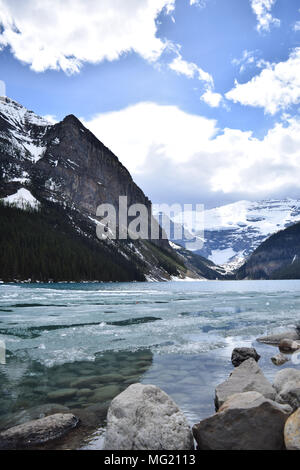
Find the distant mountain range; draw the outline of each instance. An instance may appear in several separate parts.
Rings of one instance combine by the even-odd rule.
[[[203,221],[204,231],[204,243],[201,249],[195,249],[195,253],[207,258],[218,265],[224,265],[227,270],[238,268],[257,247],[271,235],[295,223],[300,221],[300,200],[287,199],[285,200],[267,200],[255,202],[241,201],[204,211]],[[190,242],[196,239],[203,239],[202,227],[193,223],[193,213],[184,213],[184,220],[184,232],[186,236],[183,242],[171,237],[171,241],[190,247],[193,251],[193,246]],[[183,214],[179,213],[171,219],[174,224],[182,224]]]
[[[60,281],[69,280],[127,281],[138,280],[165,280],[188,277],[203,278],[200,267],[203,260],[199,257],[194,269],[190,260],[186,261],[184,253],[180,254],[170,246],[168,240],[99,240],[96,236],[96,227],[101,221],[95,216],[98,204],[109,203],[117,207],[119,195],[127,196],[128,205],[139,203],[145,205],[151,213],[151,202],[134,182],[130,174],[113,153],[107,148],[73,115],[69,115],[60,122],[53,125],[15,101],[5,97],[0,97],[0,207],[1,215],[0,238],[0,279],[7,281],[20,280]],[[207,272],[210,268],[204,263],[203,270]]]

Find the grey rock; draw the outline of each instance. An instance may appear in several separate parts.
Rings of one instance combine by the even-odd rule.
[[[73,396],[76,395],[77,391],[76,389],[68,388],[64,389],[59,389],[52,392],[49,392],[47,395],[49,399],[54,400],[64,400]]]
[[[263,343],[267,344],[276,345],[278,346],[281,340],[286,339],[296,340],[300,340],[300,336],[297,330],[296,329],[292,329],[284,332],[266,336],[257,338],[257,341]]]
[[[285,422],[293,410],[287,405],[281,405],[273,401],[266,398],[261,394],[257,392],[246,392],[233,395],[225,402],[216,414],[193,426],[193,433],[200,450],[279,450],[284,448],[283,433]]]
[[[275,391],[270,382],[265,377],[254,358],[250,358],[242,363],[240,366],[235,368],[227,380],[216,387],[215,394],[215,405],[217,409],[233,394],[251,391],[255,391],[260,393],[267,398],[273,400],[275,397]]]
[[[24,410],[16,412],[12,414],[8,414],[1,417],[1,430],[7,429],[27,422],[33,420],[43,418],[50,415],[58,413],[69,413],[70,411],[68,407],[58,404],[53,403],[41,405]]]
[[[300,342],[290,339],[285,338],[280,341],[279,346],[280,351],[291,353],[298,351],[300,348]]]
[[[104,401],[113,399],[120,391],[120,387],[117,385],[108,385],[106,386],[102,386],[99,388],[93,390],[93,394],[90,399],[90,401],[94,403],[98,402],[102,402]]]
[[[241,363],[250,358],[253,358],[257,363],[260,358],[260,356],[254,348],[242,347],[238,347],[240,348],[235,348],[232,352],[231,361],[234,366],[235,367],[239,366]]]
[[[24,424],[18,425],[0,433],[0,449],[17,449],[45,443],[51,440],[57,439],[76,427],[79,421],[77,417],[70,413],[62,414],[61,412],[44,418],[30,421]]]
[[[130,386],[113,400],[110,406],[107,417],[107,428],[104,446],[105,450],[189,450],[193,449],[193,438],[191,430],[187,420],[174,401],[164,392],[156,386],[137,383]]]
[[[284,355],[285,354],[279,353],[278,354],[271,357],[271,362],[272,360],[273,364],[279,366],[284,364],[289,361],[289,358]]]
[[[277,393],[276,397],[276,401],[280,403],[287,403],[295,410],[300,407],[300,371],[296,369],[287,368],[278,372],[275,377],[273,386]]]

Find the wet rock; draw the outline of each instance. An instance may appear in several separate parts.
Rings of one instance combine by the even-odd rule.
[[[234,367],[238,367],[241,363],[250,358],[253,358],[257,363],[260,358],[260,356],[254,348],[242,347],[238,347],[240,348],[235,348],[232,352],[231,361],[234,366]]]
[[[275,391],[271,384],[265,377],[254,358],[250,358],[242,363],[240,366],[235,368],[227,380],[216,387],[215,394],[215,405],[217,409],[233,394],[251,391],[255,391],[260,393],[267,398],[273,400],[275,397]]]
[[[1,417],[1,428],[5,429],[19,425],[27,422],[33,420],[43,418],[50,415],[58,413],[69,413],[70,411],[68,407],[58,404],[52,403],[54,404],[47,404],[41,405],[34,407]]]
[[[79,421],[73,414],[67,413],[66,414],[58,413],[41,419],[33,420],[28,422],[8,429],[0,434],[0,449],[17,449],[45,443],[51,440],[57,439],[76,427]]]
[[[77,391],[76,389],[71,388],[67,388],[65,389],[61,389],[54,391],[48,393],[47,396],[49,399],[54,400],[64,400],[73,396],[76,395]]]
[[[83,388],[88,387],[95,383],[99,382],[99,376],[95,375],[91,376],[89,376],[81,377],[75,380],[74,380],[70,383],[70,387],[73,388]]]
[[[103,386],[99,388],[93,390],[93,394],[94,393],[90,399],[90,401],[96,403],[96,402],[100,402],[108,400],[110,400],[116,396],[120,391],[120,387],[117,385],[106,385],[108,386]]]
[[[261,394],[257,392],[246,392],[233,395],[225,402],[216,414],[193,426],[193,433],[200,450],[279,450],[284,448],[283,432],[285,423],[292,411],[288,405],[281,405],[273,401],[266,398]]]
[[[277,393],[276,397],[276,401],[280,403],[288,403],[295,411],[300,405],[300,371],[296,369],[287,368],[278,372],[275,377],[273,385]]]
[[[271,361],[272,361],[274,365],[280,366],[289,361],[289,358],[284,355],[285,354],[280,353],[271,357]]]
[[[297,329],[292,329],[284,332],[257,338],[257,341],[262,343],[276,345],[278,346],[281,340],[286,339],[296,340],[300,340],[300,335]]]
[[[300,342],[290,339],[285,338],[280,341],[279,346],[280,351],[288,353],[292,353],[298,351],[300,348]]]
[[[186,418],[175,403],[167,394],[157,387],[153,385],[146,385],[137,383],[130,386],[113,400],[109,408],[107,419],[107,428],[104,447],[107,450],[189,450],[193,449],[193,438],[192,433]]]
[[[284,433],[284,438],[285,446],[287,450],[300,450],[300,407],[298,410],[291,415],[288,419],[285,424]]]
[[[79,389],[76,394],[76,396],[81,397],[85,397],[90,395],[94,393],[93,392],[92,390],[83,388],[84,389]]]

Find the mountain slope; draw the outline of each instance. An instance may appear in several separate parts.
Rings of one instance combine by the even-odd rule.
[[[159,280],[170,279],[171,276],[185,276],[186,268],[175,252],[164,239],[156,240],[97,240],[96,235],[96,226],[101,222],[95,215],[98,204],[109,203],[118,208],[119,195],[128,197],[128,206],[137,203],[145,205],[151,215],[151,202],[134,182],[129,173],[114,154],[107,148],[73,115],[68,116],[62,121],[54,125],[47,122],[11,99],[0,97],[0,197],[5,204],[12,204],[22,209],[32,209],[26,214],[37,231],[39,216],[43,227],[40,234],[42,238],[48,224],[53,242],[62,247],[65,256],[67,248],[65,243],[61,245],[60,233],[72,235],[73,253],[88,250],[88,259],[95,251],[95,245],[101,255],[95,269],[89,271],[91,264],[85,266],[89,272],[84,275],[79,266],[76,270],[76,279],[89,279],[92,274],[98,280],[141,280],[149,278]],[[38,249],[36,256],[42,259],[44,268],[40,274],[40,279],[46,279],[46,268],[49,258],[38,242],[38,237],[32,238],[33,247],[26,245],[26,256]],[[37,279],[38,274],[30,275],[28,271],[7,273],[1,272],[4,263],[0,263],[0,277],[19,279],[30,277]],[[12,250],[17,238],[12,239],[7,223],[6,228],[2,228],[2,235],[7,237],[6,248]],[[106,263],[109,258],[114,275],[110,274]],[[62,279],[67,273],[63,270],[60,275],[54,274],[56,279]],[[2,208],[2,214],[8,214],[7,209]],[[38,210],[40,214],[34,214],[31,210]],[[61,221],[55,224],[56,217]],[[114,269],[119,266],[118,274]]]
[[[204,237],[205,241],[203,247],[199,250],[196,249],[196,253],[208,258],[218,265],[227,265],[231,263],[233,267],[240,265],[261,243],[274,233],[300,220],[300,200],[286,199],[288,200],[270,200],[254,202],[246,201],[241,201],[212,209],[204,211],[203,217],[204,231]],[[203,239],[203,227],[194,225],[193,212],[184,214],[185,229],[187,234],[193,234],[193,237]],[[182,221],[182,214],[178,214],[173,220],[176,224]],[[186,243],[190,242],[187,238]]]
[[[271,236],[258,247],[246,262],[237,272],[237,279],[300,279],[300,223],[297,223]]]

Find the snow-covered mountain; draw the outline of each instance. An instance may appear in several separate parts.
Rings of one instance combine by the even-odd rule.
[[[212,264],[206,265],[200,257],[196,258],[194,271],[191,258],[185,260],[185,253],[179,253],[171,247],[167,239],[131,240],[110,239],[103,233],[100,241],[96,236],[96,227],[104,224],[96,216],[97,207],[106,202],[118,209],[119,195],[127,196],[128,207],[134,204],[141,204],[147,208],[149,220],[153,221],[151,201],[134,182],[129,172],[112,152],[101,142],[73,115],[68,115],[60,122],[53,125],[10,98],[0,96],[0,208],[1,212],[0,237],[0,279],[46,279],[71,280],[75,278],[85,280],[164,280],[189,276],[197,278],[202,277],[202,271],[211,275]],[[29,260],[35,259],[35,271],[31,272]],[[63,252],[57,253],[56,247],[60,247]],[[16,244],[20,248],[17,255]]]
[[[204,229],[204,240],[203,247],[199,250],[196,248],[195,252],[211,260],[216,264],[221,265],[229,265],[231,268],[239,266],[261,243],[271,235],[299,221],[300,221],[300,200],[287,199],[283,200],[273,200],[275,199],[255,202],[247,201],[241,201],[204,211],[203,221]],[[193,221],[193,212],[184,213],[184,220],[182,212],[173,218],[174,223],[180,223],[183,219],[186,231],[194,236],[203,239],[203,227],[195,225]],[[188,240],[179,242],[185,246]],[[193,244],[189,244],[189,248],[193,251]]]

